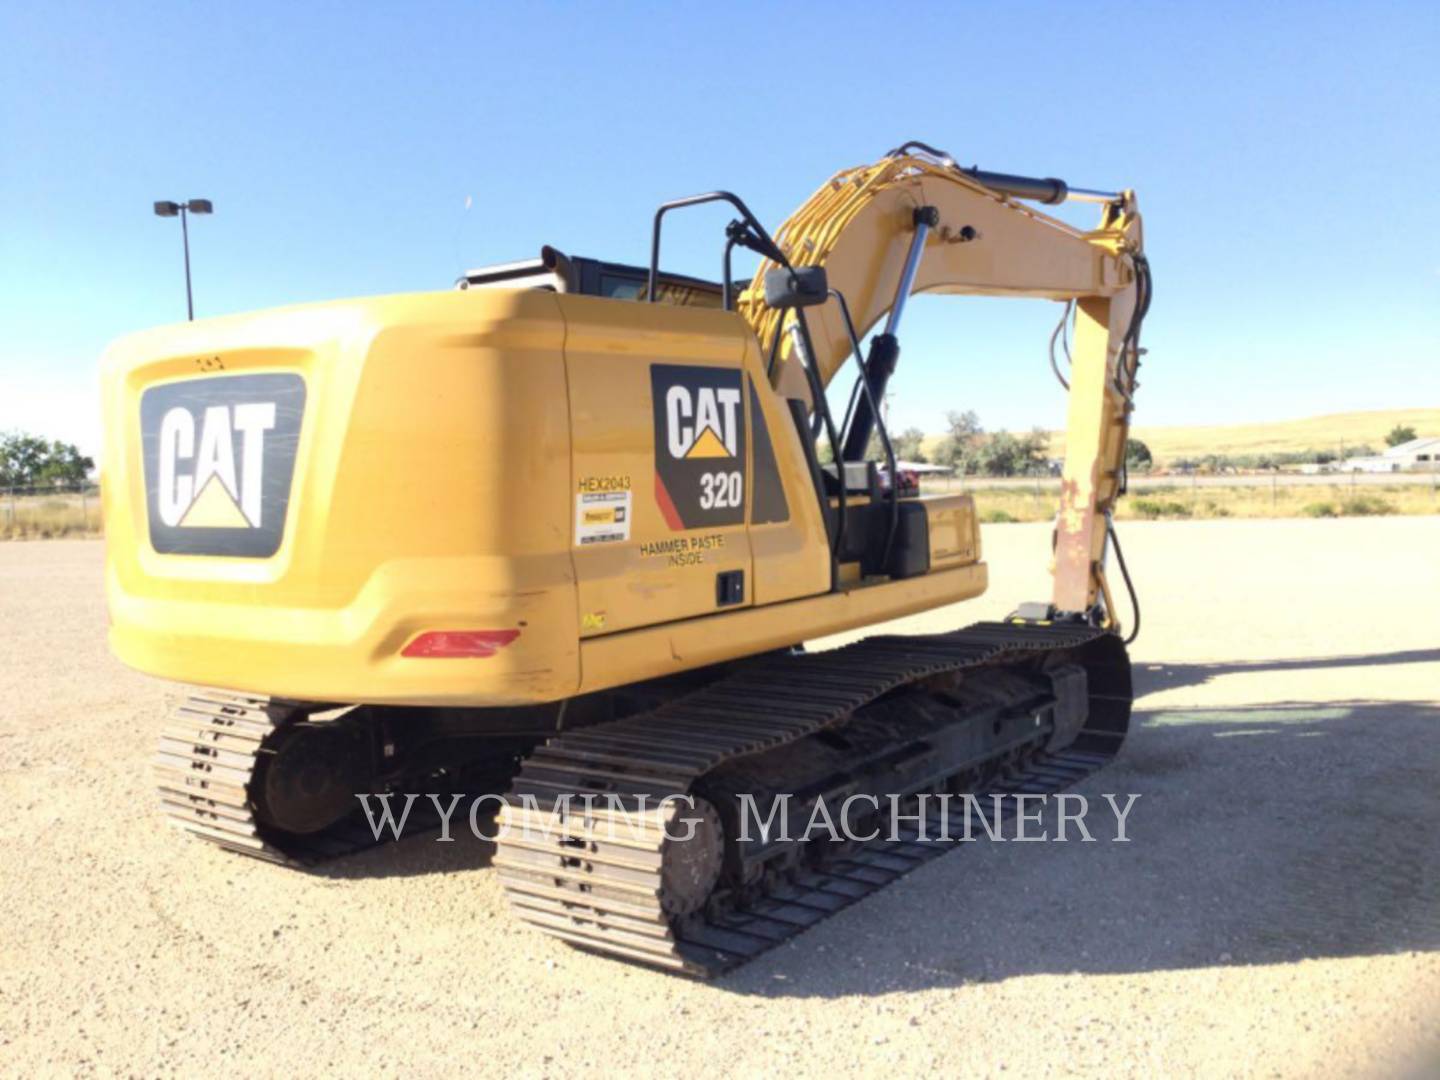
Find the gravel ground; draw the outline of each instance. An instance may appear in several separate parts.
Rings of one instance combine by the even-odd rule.
[[[1123,538],[1145,602],[1145,631],[1134,649],[1140,690],[1134,733],[1119,761],[1077,790],[1141,794],[1121,845],[1097,813],[1094,844],[969,844],[717,983],[697,984],[577,953],[521,928],[507,916],[485,844],[411,840],[313,874],[280,869],[211,850],[161,826],[146,765],[171,687],[125,670],[105,652],[100,544],[86,541],[0,544],[0,923],[0,1073],[398,1073],[429,1069],[526,1075],[827,1074],[877,1068],[910,1074],[1277,1075],[1429,1075],[1440,1062],[1440,742],[1440,518],[1127,524]],[[986,526],[993,589],[978,603],[901,621],[934,630],[1004,613],[1015,600],[1045,596],[1045,527]]]

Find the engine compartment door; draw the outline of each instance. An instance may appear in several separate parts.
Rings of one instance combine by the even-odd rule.
[[[566,320],[565,352],[572,437],[573,551],[582,637],[701,616],[753,603],[752,558],[746,519],[750,469],[750,430],[743,362],[749,330],[737,314],[661,304],[624,303],[575,295],[557,296]]]

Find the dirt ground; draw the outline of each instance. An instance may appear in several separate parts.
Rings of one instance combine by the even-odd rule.
[[[526,1075],[819,1075],[867,1070],[958,1075],[1434,1075],[1440,1049],[1440,518],[1431,518],[1127,524],[1122,537],[1144,601],[1136,724],[1120,760],[1077,790],[1141,794],[1126,826],[1132,842],[1060,843],[965,845],[724,980],[704,985],[583,955],[522,928],[506,913],[485,844],[412,840],[312,873],[283,870],[213,850],[164,828],[155,807],[147,764],[171,687],[125,670],[107,654],[99,542],[0,543],[0,1073],[414,1073],[421,1069]],[[986,526],[991,594],[969,606],[901,621],[937,630],[1004,613],[1015,601],[1045,596],[1045,526]]]

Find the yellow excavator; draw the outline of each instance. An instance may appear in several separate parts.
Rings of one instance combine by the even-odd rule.
[[[194,687],[165,723],[156,766],[163,812],[187,833],[239,853],[302,866],[378,843],[368,798],[419,792],[490,792],[500,803],[494,866],[519,918],[585,949],[703,977],[730,969],[948,849],[926,839],[927,795],[1054,792],[1091,772],[1117,753],[1130,719],[1130,667],[1107,572],[1117,500],[1151,286],[1135,196],[959,166],[951,156],[915,141],[831,178],[771,236],[740,198],[723,191],[663,204],[654,217],[648,268],[566,256],[546,246],[538,259],[471,272],[451,290],[306,305],[159,328],[117,341],[104,358],[106,582],[114,653],[133,668]],[[1002,620],[930,635],[873,635],[838,649],[807,653],[803,642],[979,596],[988,580],[970,494],[921,495],[898,465],[880,406],[897,363],[906,302],[917,293],[1032,297],[1064,303],[1050,358],[1069,395],[1066,459],[1054,532],[1053,595]],[[892,795],[911,810],[904,833],[871,840],[753,835],[744,813],[792,798],[802,809],[838,797],[862,819]],[[718,283],[660,271],[662,223],[676,210],[729,203]],[[1099,225],[1084,232],[1038,209],[1076,197],[1100,204]],[[857,375],[843,416],[827,402],[827,386],[851,358]],[[736,247],[761,258],[750,282],[732,280]],[[403,829],[436,825],[421,799]]]

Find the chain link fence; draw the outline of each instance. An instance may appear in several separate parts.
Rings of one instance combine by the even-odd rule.
[[[0,487],[0,536],[9,539],[42,539],[73,536],[99,536],[101,531],[101,510],[98,485],[88,481],[82,483]]]
[[[1144,509],[1145,497],[1166,494],[1172,501],[1156,503],[1162,508],[1188,506],[1189,516],[1333,516],[1324,512],[1325,502],[1368,490],[1390,503],[1379,502],[1367,512],[1440,513],[1440,472],[1398,474],[1284,474],[1155,476],[1138,473],[1130,475],[1130,493],[1142,516],[1154,516]],[[0,486],[0,539],[43,539],[102,535],[99,485],[87,482],[76,484],[46,484],[30,486]],[[1061,482],[1057,477],[994,478],[928,474],[922,478],[922,491],[928,495],[971,491],[996,520],[1042,520],[1053,516]],[[1121,516],[1132,516],[1129,502],[1122,504]]]
[[[1241,518],[1365,516],[1389,514],[1440,514],[1440,473],[1430,472],[1371,474],[1351,472],[1313,475],[1278,473],[1157,475],[1136,472],[1129,476],[1128,495],[1117,503],[1116,518]],[[924,494],[973,493],[982,520],[996,522],[1049,520],[1057,509],[1062,481],[1054,477],[970,477],[925,475],[920,486]]]

